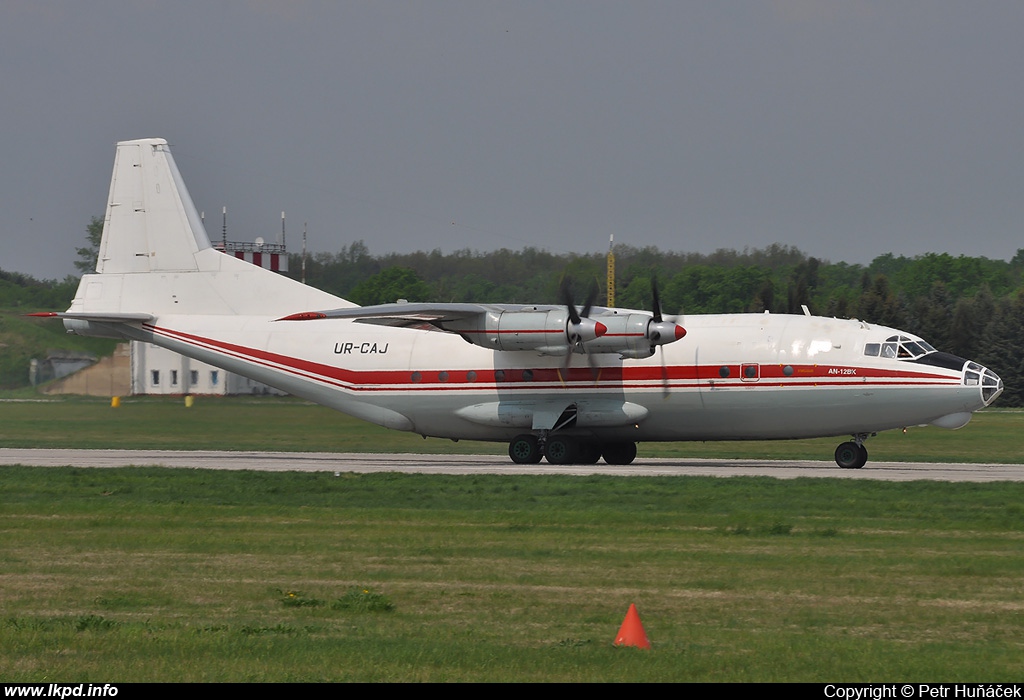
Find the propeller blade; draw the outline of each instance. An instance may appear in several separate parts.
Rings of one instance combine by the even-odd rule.
[[[592,280],[588,294],[581,316],[584,317],[588,317],[599,292],[596,280]]]
[[[588,349],[586,345],[582,340],[578,340],[575,344],[575,350],[582,353],[586,356],[591,376],[595,384],[599,377],[601,368],[597,365],[595,356]],[[563,381],[571,376],[571,360],[575,352],[571,352],[567,354],[565,366],[559,377],[564,377]],[[603,323],[598,325],[603,328]]]
[[[568,277],[563,277],[560,287],[560,294],[562,302],[567,308],[570,322],[574,325],[579,325],[581,319],[574,303],[572,291],[570,287],[570,283]]]
[[[596,385],[600,376],[601,370],[600,366],[597,365],[595,356],[591,353],[587,352],[588,363],[592,377]]]
[[[662,393],[663,399],[668,399],[670,392],[668,373],[666,364],[664,347],[661,347],[659,355],[660,355],[662,379]]]
[[[598,288],[595,280],[592,284],[581,315],[576,308],[569,280],[563,277],[560,287],[560,295],[568,313],[568,321],[566,329],[567,339],[570,346],[570,352],[575,351],[581,352],[585,351],[583,344],[607,333],[607,327],[602,323],[588,318],[589,314],[598,295]]]
[[[653,320],[657,323],[661,323],[663,319],[662,317],[661,310],[660,298],[656,276],[652,275],[651,279],[652,295],[653,298],[652,307]]]

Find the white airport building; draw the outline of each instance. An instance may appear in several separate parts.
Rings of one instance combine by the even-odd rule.
[[[285,395],[281,391],[247,378],[181,355],[155,345],[134,340],[131,344],[131,373],[130,394],[135,395],[184,395],[188,394],[221,395],[249,394],[258,395]]]

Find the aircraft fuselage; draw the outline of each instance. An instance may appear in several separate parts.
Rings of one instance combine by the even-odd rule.
[[[687,316],[688,336],[646,360],[622,360],[612,354],[595,355],[592,367],[583,355],[573,354],[567,369],[565,358],[487,350],[449,334],[329,319],[292,325],[264,317],[162,317],[140,327],[133,335],[384,426],[436,437],[504,441],[525,430],[546,429],[571,406],[576,420],[559,429],[568,435],[637,441],[801,438],[866,433],[969,416],[987,403],[981,383],[968,384],[964,367],[951,368],[865,354],[866,344],[883,342],[900,331],[854,321],[771,313]]]

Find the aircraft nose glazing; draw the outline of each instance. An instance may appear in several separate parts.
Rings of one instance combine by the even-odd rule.
[[[964,365],[963,376],[963,382],[965,386],[978,386],[981,390],[981,397],[985,406],[991,405],[1003,390],[1002,380],[992,371],[974,362],[969,361]]]

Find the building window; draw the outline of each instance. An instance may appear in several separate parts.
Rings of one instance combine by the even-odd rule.
[[[210,372],[210,380],[212,386],[217,386],[219,378],[219,373],[216,369]]]
[[[194,386],[198,385],[199,381],[199,374],[198,370],[190,370],[190,386]]]
[[[151,370],[151,380],[152,386],[156,387],[160,385],[160,370]]]
[[[178,370],[170,370],[170,385],[175,388],[178,384]]]

